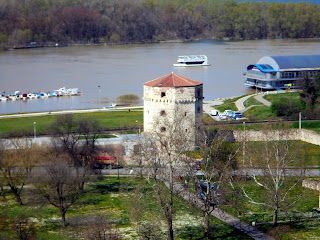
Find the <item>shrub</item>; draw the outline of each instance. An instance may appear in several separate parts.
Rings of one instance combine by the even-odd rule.
[[[298,100],[289,99],[285,97],[282,97],[272,102],[271,109],[272,112],[278,116],[284,116],[288,117],[296,115],[304,108],[303,104]]]
[[[127,95],[122,95],[117,98],[118,103],[121,104],[138,104],[140,101],[139,97],[137,95],[131,94],[125,94]]]

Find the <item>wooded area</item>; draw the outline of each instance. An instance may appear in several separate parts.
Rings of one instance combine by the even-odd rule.
[[[61,45],[79,43],[135,43],[154,42],[179,39],[184,40],[207,39],[254,39],[277,38],[310,38],[320,36],[320,5],[301,2],[297,3],[261,2],[237,2],[233,0],[117,0],[22,0],[0,0],[0,45],[8,47],[52,45],[57,43]]]

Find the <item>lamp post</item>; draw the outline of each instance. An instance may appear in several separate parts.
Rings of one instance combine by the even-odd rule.
[[[100,96],[101,92],[100,85],[98,85],[99,93],[99,97],[98,104],[100,110]]]
[[[301,112],[299,112],[299,130],[301,130]]]
[[[245,126],[245,122],[243,122],[244,130],[244,134],[243,149],[243,165],[245,162],[245,143],[246,137]]]
[[[138,120],[136,120],[136,124],[137,122],[139,129],[139,133],[138,131],[139,134],[138,135],[140,136],[140,125],[138,124]]]
[[[34,138],[36,138],[36,122],[34,122]]]

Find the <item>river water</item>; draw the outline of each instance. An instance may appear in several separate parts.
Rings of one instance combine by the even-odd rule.
[[[55,48],[43,48],[8,51],[0,53],[0,91],[7,94],[19,90],[23,93],[45,91],[51,91],[64,86],[68,88],[77,88],[85,94],[83,96],[63,97],[55,98],[0,102],[0,114],[7,114],[20,112],[29,112],[50,111],[68,109],[82,109],[102,107],[110,105],[119,96],[125,94],[135,94],[142,98],[143,90],[143,83],[165,75],[172,72],[204,83],[204,92],[205,100],[243,95],[249,90],[244,86],[243,73],[248,65],[257,62],[261,57],[271,55],[297,55],[320,54],[320,39],[309,39],[307,40],[265,40],[243,41],[208,41],[181,43],[142,44],[111,46],[78,46]],[[212,66],[206,67],[177,68],[172,66],[178,55],[190,55],[193,54],[206,54]]]

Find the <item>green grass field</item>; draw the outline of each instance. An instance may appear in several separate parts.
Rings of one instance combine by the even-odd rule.
[[[15,202],[11,193],[7,194],[8,201],[0,201],[0,239],[16,239],[15,227],[17,223],[18,216],[22,214],[32,222],[35,228],[37,239],[49,240],[80,239],[88,233],[93,226],[90,222],[94,216],[100,216],[109,221],[112,229],[117,231],[120,236],[124,239],[138,239],[137,226],[150,222],[159,226],[161,239],[165,239],[166,235],[166,227],[164,219],[161,212],[160,207],[150,186],[138,178],[135,179],[122,177],[118,179],[115,177],[108,177],[96,182],[91,182],[86,185],[85,193],[67,213],[66,217],[69,224],[66,228],[60,226],[60,216],[57,209],[43,202],[29,187],[23,196],[26,204],[22,206],[18,206]],[[203,215],[200,210],[183,201],[179,197],[175,196],[174,201],[175,212],[173,225],[175,233],[175,239],[200,239],[203,235]],[[252,239],[241,232],[230,227],[219,220],[212,218],[213,235],[214,239]]]
[[[136,128],[143,125],[143,111],[130,111],[132,112],[124,111],[111,111],[109,112],[83,113],[79,114],[74,114],[75,118],[92,118],[97,119],[104,130],[112,129],[131,128]],[[48,128],[55,120],[60,115],[54,115],[50,116],[28,117],[0,119],[0,133],[7,134],[12,132],[25,134],[32,135],[34,130],[34,122],[36,122],[36,130],[37,134],[44,134],[48,133]],[[138,119],[138,123],[136,122]]]
[[[244,101],[244,105],[246,108],[253,105],[262,105],[262,103],[255,99],[253,95],[252,97],[251,97]]]
[[[271,224],[267,224],[257,225],[257,228],[277,238],[276,239],[319,239],[320,229],[320,219],[317,217],[310,221],[296,222],[288,222],[291,220],[303,219],[307,219],[312,216],[320,216],[319,212],[313,211],[318,205],[319,195],[318,191],[302,188],[301,183],[299,186],[293,189],[289,196],[290,201],[295,201],[297,197],[302,196],[294,206],[288,210],[284,209],[279,213],[279,226],[275,227]],[[267,222],[272,223],[272,209],[250,203],[243,198],[237,207],[223,206],[221,208],[233,215],[239,217],[244,221],[250,224],[252,222],[263,223]],[[253,198],[257,202],[266,202],[266,193],[264,189],[255,184],[253,180],[241,182],[241,184],[247,192],[249,196]],[[278,238],[276,236],[281,233],[283,238]],[[278,233],[278,229],[283,229]],[[292,181],[295,179],[291,179],[288,181]]]

